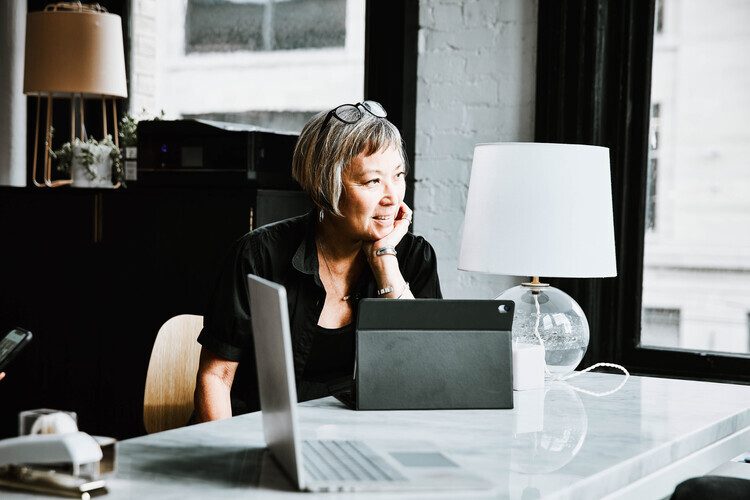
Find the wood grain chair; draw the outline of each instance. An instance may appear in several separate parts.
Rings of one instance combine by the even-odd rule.
[[[143,416],[146,432],[152,433],[184,426],[188,421],[193,411],[194,405],[193,400],[201,348],[197,338],[203,326],[203,317],[194,315],[180,315],[172,318],[163,324],[158,333],[153,347],[149,363],[145,387]]]

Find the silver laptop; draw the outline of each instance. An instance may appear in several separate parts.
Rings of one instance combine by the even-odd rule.
[[[253,275],[248,275],[248,283],[264,435],[272,456],[299,490],[320,492],[357,491],[460,490],[492,488],[490,483],[467,473],[451,460],[428,445],[416,443],[412,445],[401,440],[391,443],[333,440],[301,440],[297,415],[297,401],[286,293],[283,286]]]

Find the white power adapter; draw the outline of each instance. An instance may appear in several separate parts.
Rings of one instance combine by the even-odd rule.
[[[520,391],[543,388],[545,381],[545,357],[544,348],[538,344],[513,343],[512,350],[512,354],[513,390]]]

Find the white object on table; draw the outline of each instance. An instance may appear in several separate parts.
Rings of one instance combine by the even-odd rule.
[[[0,440],[0,466],[12,464],[46,464],[69,463],[73,465],[74,475],[76,475],[80,465],[98,462],[102,459],[102,450],[95,440],[83,431],[61,434],[40,434],[23,436]]]
[[[520,391],[543,388],[545,379],[545,356],[543,347],[538,344],[517,343],[513,342],[512,353],[513,390]]]

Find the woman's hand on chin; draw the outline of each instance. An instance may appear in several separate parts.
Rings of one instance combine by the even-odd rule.
[[[402,239],[407,232],[412,218],[412,210],[402,201],[394,222],[393,230],[386,236],[376,241],[367,241],[363,242],[362,248],[368,261],[371,265],[384,256],[376,256],[375,252],[379,249],[387,247],[395,247]]]

